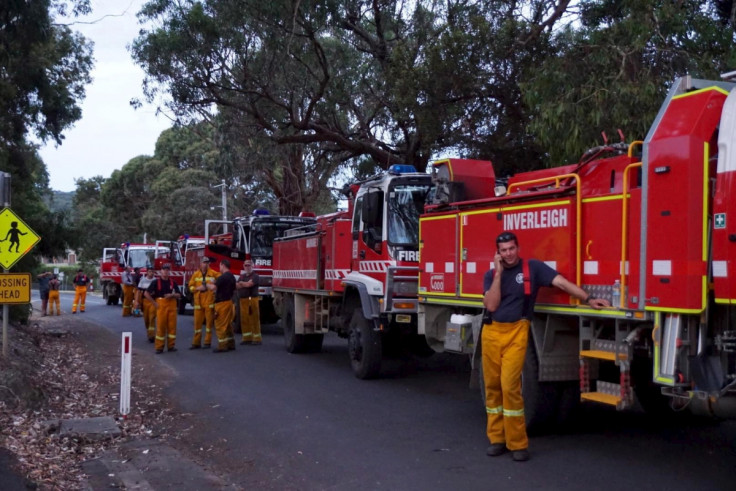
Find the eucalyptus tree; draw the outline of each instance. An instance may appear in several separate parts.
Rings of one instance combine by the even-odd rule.
[[[152,101],[163,91],[170,95],[169,109],[184,121],[202,118],[213,120],[216,113],[227,109],[229,121],[245,120],[256,128],[253,134],[288,148],[280,161],[283,172],[305,179],[304,156],[320,156],[311,160],[325,175],[332,167],[369,159],[382,168],[394,163],[409,163],[424,171],[430,158],[448,150],[525,161],[537,157],[524,126],[529,122],[517,82],[548,52],[547,38],[568,10],[570,0],[486,1],[459,0],[437,1],[284,0],[269,2],[254,0],[150,0],[138,14],[145,26],[131,47],[134,58],[147,73],[145,92]],[[311,189],[302,181],[282,194]]]
[[[663,0],[589,0],[579,2],[580,13],[577,22],[560,31],[553,39],[556,55],[549,57],[534,71],[523,85],[526,102],[535,114],[529,126],[540,145],[547,149],[550,161],[556,163],[575,161],[586,149],[602,143],[601,130],[617,141],[619,128],[628,141],[645,138],[670,85],[676,77],[689,74],[697,78],[719,78],[719,74],[736,68],[736,38],[734,32],[734,1],[686,0],[676,2]]]

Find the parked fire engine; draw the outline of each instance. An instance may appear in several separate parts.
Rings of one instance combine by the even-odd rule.
[[[262,323],[272,323],[279,319],[273,305],[272,288],[272,260],[274,239],[283,236],[287,230],[315,222],[313,216],[289,216],[271,215],[267,210],[257,209],[251,216],[235,218],[231,221],[205,220],[205,240],[199,245],[193,245],[186,251],[185,282],[187,282],[198,268],[202,257],[207,256],[212,261],[209,267],[218,270],[221,259],[226,258],[231,262],[231,271],[237,276],[242,272],[244,259],[249,258],[253,263],[253,271],[260,276],[259,292],[260,300],[259,310]],[[232,230],[216,234],[210,234],[214,227],[229,226]],[[239,304],[236,302],[236,313],[239,317]]]
[[[736,199],[736,84],[684,78],[675,82],[644,142],[607,145],[586,153],[578,164],[518,174],[509,178],[506,189],[494,194],[496,182],[491,163],[447,160],[433,164],[433,178],[438,190],[420,220],[419,329],[434,350],[473,354],[475,374],[480,370],[480,336],[484,274],[493,266],[496,236],[504,230],[517,234],[522,258],[539,258],[594,296],[611,300],[613,307],[598,311],[581,304],[557,288],[540,289],[523,376],[526,421],[533,427],[564,418],[575,401],[593,401],[625,410],[638,400],[648,410],[690,409],[696,412],[726,417],[736,415]]]
[[[321,350],[324,334],[330,330],[347,339],[352,369],[359,378],[374,378],[379,372],[384,351],[418,343],[416,332],[418,221],[431,185],[429,174],[419,174],[412,166],[392,166],[388,172],[350,186],[348,192],[349,209],[345,211],[318,217],[316,225],[293,230],[274,242],[274,295],[280,298],[286,347],[289,352],[311,352]]]
[[[100,270],[100,280],[103,297],[108,305],[117,305],[122,296],[122,274],[127,266],[142,268],[148,268],[153,266],[157,254],[163,254],[167,252],[167,248],[154,244],[123,243],[119,248],[104,248]]]

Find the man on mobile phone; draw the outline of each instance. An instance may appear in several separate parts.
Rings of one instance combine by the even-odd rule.
[[[519,247],[516,235],[510,232],[503,232],[496,239],[497,251],[494,258],[494,268],[484,275],[484,305],[491,314],[493,320],[484,324],[481,335],[482,351],[482,363],[485,385],[487,420],[487,435],[491,444],[486,451],[488,456],[498,456],[510,451],[514,460],[521,462],[529,459],[523,400],[521,392],[521,374],[526,353],[530,326],[537,294],[540,287],[556,287],[596,309],[610,306],[609,301],[593,297],[541,261],[534,259],[524,260],[519,255]]]

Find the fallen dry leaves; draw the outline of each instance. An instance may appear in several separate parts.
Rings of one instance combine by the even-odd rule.
[[[0,360],[0,429],[0,444],[15,454],[23,473],[41,489],[56,490],[81,489],[85,478],[80,465],[84,461],[98,457],[105,450],[113,448],[121,442],[140,435],[166,437],[167,426],[172,420],[172,411],[163,401],[162,388],[151,381],[153,377],[151,365],[134,364],[132,377],[136,382],[133,386],[131,396],[131,415],[124,419],[118,417],[120,374],[119,346],[100,346],[91,350],[83,333],[73,327],[50,336],[44,329],[52,324],[41,320],[31,327],[13,328],[10,360]],[[94,417],[115,416],[122,433],[121,438],[99,442],[88,442],[79,437],[61,437],[58,432],[60,420]],[[15,390],[7,380],[16,381]],[[18,384],[18,377],[22,377],[22,383]]]

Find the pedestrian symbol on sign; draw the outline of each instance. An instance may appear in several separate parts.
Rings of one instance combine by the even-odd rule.
[[[10,247],[7,252],[12,252],[13,245],[15,245],[15,252],[19,252],[20,240],[20,235],[27,235],[27,233],[23,232],[18,229],[18,222],[12,221],[10,231],[9,229],[7,233],[5,239],[0,240],[0,242],[5,242],[9,237],[10,241]]]

